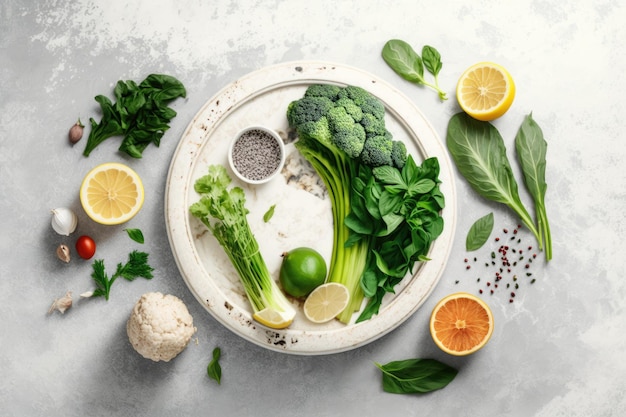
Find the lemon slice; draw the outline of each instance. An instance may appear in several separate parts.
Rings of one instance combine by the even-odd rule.
[[[104,163],[93,168],[84,178],[80,188],[80,200],[83,208],[89,217],[97,223],[108,225],[120,224],[128,221],[138,213],[144,203],[144,190],[141,179],[134,170],[121,163]]]
[[[288,327],[293,321],[296,312],[284,312],[273,309],[269,307],[267,307],[262,310],[253,314],[253,318],[260,323],[268,327],[275,329],[282,329]]]
[[[497,64],[488,62],[480,62],[468,68],[461,76],[458,82],[457,87],[456,94],[459,105],[466,113],[477,120],[486,121],[491,121],[503,115],[511,106],[515,96],[515,84],[509,72],[503,67]]]
[[[303,309],[305,316],[311,321],[315,323],[324,323],[330,321],[342,312],[348,304],[349,300],[349,292],[346,286],[339,283],[331,282],[319,286],[310,293],[304,302]]]
[[[461,292],[452,294],[440,300],[434,308],[430,320],[430,333],[436,345],[446,353],[457,356],[464,356],[475,352],[484,347],[491,337],[494,327],[493,315],[487,304],[479,298],[468,293]]]

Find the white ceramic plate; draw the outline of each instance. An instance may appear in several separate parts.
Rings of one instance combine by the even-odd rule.
[[[265,68],[252,73],[227,86],[206,103],[187,127],[174,154],[169,171],[165,196],[165,211],[169,241],[180,272],[192,293],[214,318],[241,337],[266,348],[287,353],[311,355],[335,353],[356,348],[379,338],[400,325],[420,307],[435,287],[448,259],[456,224],[456,197],[450,160],[441,141],[421,112],[404,95],[382,80],[356,68],[325,62],[291,62]],[[219,244],[200,222],[189,214],[189,206],[199,199],[192,186],[197,179],[205,174],[210,164],[227,165],[227,150],[233,135],[246,126],[262,124],[279,132],[287,144],[288,159],[282,174],[266,184],[254,186],[244,185],[231,173],[233,184],[244,188],[250,213],[248,219],[259,243],[270,272],[277,279],[283,252],[301,246],[316,248],[329,261],[332,244],[332,219],[329,201],[317,176],[308,174],[287,134],[286,110],[289,103],[300,98],[308,86],[314,83],[361,86],[379,98],[386,106],[386,126],[396,139],[403,140],[418,164],[427,157],[439,157],[441,188],[447,202],[442,214],[445,224],[443,233],[433,244],[429,254],[431,260],[419,266],[412,277],[408,275],[397,288],[396,294],[389,294],[383,301],[379,314],[367,321],[355,324],[357,313],[348,325],[335,321],[321,325],[310,323],[303,315],[300,302],[293,301],[298,313],[291,326],[284,330],[269,329],[253,320],[251,308],[237,274]],[[275,203],[275,214],[269,222],[263,222],[263,214]]]

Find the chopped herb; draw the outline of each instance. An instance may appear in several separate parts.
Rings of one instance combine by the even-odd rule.
[[[219,347],[215,347],[212,354],[212,359],[209,363],[207,367],[207,373],[210,378],[215,380],[219,384],[221,384],[221,376],[222,372],[219,360],[221,356],[221,351]]]
[[[142,231],[139,229],[124,229],[132,240],[138,243],[143,244],[144,242],[144,237]]]
[[[153,278],[152,271],[154,270],[147,262],[148,254],[143,252],[134,251],[129,254],[128,261],[126,264],[119,263],[115,272],[110,278],[106,274],[103,260],[95,260],[92,266],[93,268],[92,277],[96,284],[96,288],[91,295],[91,297],[104,296],[108,301],[110,293],[110,288],[118,277],[122,277],[129,281],[133,281],[135,278],[140,277],[147,279]]]
[[[271,206],[270,206],[266,213],[264,214],[263,219],[265,223],[269,222],[269,220],[273,217],[275,210],[276,204],[275,204]]]

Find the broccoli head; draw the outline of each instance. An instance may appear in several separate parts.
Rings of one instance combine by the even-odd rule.
[[[341,90],[341,87],[335,85],[329,84],[314,84],[309,86],[305,92],[304,97],[324,97],[330,99],[332,102],[336,101]]]
[[[357,158],[362,152],[366,138],[365,132],[363,128],[360,124],[354,123],[350,129],[346,130],[337,131],[333,133],[331,141],[335,146],[342,150],[352,158]]]
[[[392,166],[392,157],[391,157],[393,145],[390,135],[379,135],[375,136],[367,137],[364,143],[363,149],[360,156],[361,161],[365,164],[372,167],[383,166],[387,165]]]
[[[288,105],[287,114],[287,118],[290,125],[296,127],[307,122],[317,121],[327,114],[329,110],[334,107],[334,103],[328,97],[306,96],[298,100],[292,102]]]
[[[338,107],[344,108],[347,114],[351,116],[355,122],[360,122],[363,116],[363,111],[360,106],[359,106],[352,100],[346,97],[342,97],[335,101],[335,106]]]
[[[394,166],[401,170],[404,166],[407,160],[407,150],[405,144],[401,141],[392,141],[392,145],[391,158]]]
[[[327,144],[331,143],[331,139],[334,138],[330,128],[328,120],[326,117],[322,117],[316,121],[308,121],[297,126],[296,129],[299,137],[307,139],[314,139],[322,143]]]
[[[368,136],[383,136],[387,133],[385,126],[384,121],[381,119],[376,118],[376,117],[369,113],[364,113],[360,123],[363,125],[364,129]]]

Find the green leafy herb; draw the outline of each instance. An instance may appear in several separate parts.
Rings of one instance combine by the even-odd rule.
[[[466,251],[473,251],[478,249],[484,245],[488,239],[493,229],[494,223],[494,217],[492,212],[475,221],[468,233],[466,239]]]
[[[169,122],[176,116],[176,112],[168,107],[168,103],[177,97],[186,97],[186,90],[180,81],[170,75],[152,74],[139,84],[132,81],[118,81],[114,91],[116,99],[115,103],[103,95],[99,95],[94,98],[100,105],[102,112],[102,117],[99,123],[90,117],[91,129],[83,155],[87,156],[101,143],[108,138],[115,136],[125,136],[119,148],[119,150],[134,158],[141,158],[145,148],[151,143],[158,147],[165,131],[169,129]]]
[[[219,347],[215,347],[212,354],[212,359],[209,363],[207,369],[207,373],[209,377],[215,380],[219,384],[221,384],[221,376],[222,372],[221,367],[219,361],[221,355],[221,351]]]
[[[459,371],[434,359],[406,359],[408,360],[395,361],[382,365],[377,363],[376,365],[382,372],[383,389],[387,392],[399,394],[426,393],[443,388],[451,382],[456,376]]]
[[[513,210],[536,237],[542,250],[542,241],[533,220],[520,199],[517,184],[507,157],[504,142],[498,130],[488,122],[484,122],[474,119],[462,111],[450,119],[447,130],[447,147],[459,171],[477,193],[487,199],[504,204]]]
[[[547,186],[545,177],[547,145],[541,129],[530,114],[524,120],[516,136],[515,143],[517,156],[522,168],[525,186],[534,200],[537,223],[540,238],[543,238],[543,245],[545,248],[545,255],[547,260],[552,259],[552,251],[551,234],[545,206],[545,197]]]
[[[191,214],[205,225],[224,250],[238,274],[252,308],[257,313],[267,308],[281,313],[285,319],[295,317],[296,312],[292,305],[271,275],[260,251],[258,243],[251,229],[247,219],[248,210],[245,206],[246,198],[242,187],[229,187],[231,180],[224,166],[220,165],[210,165],[207,175],[198,178],[194,184],[194,190],[200,195],[200,199],[191,205],[189,209]]]
[[[269,220],[273,217],[276,205],[274,204],[269,208],[265,214],[264,213],[263,219],[265,223],[269,222]]]
[[[429,260],[425,257],[432,243],[443,231],[443,218],[439,215],[445,204],[444,197],[439,188],[439,164],[437,158],[426,159],[419,167],[410,155],[402,170],[389,166],[383,166],[370,169],[366,167],[360,168],[358,177],[354,179],[351,200],[351,212],[345,220],[345,225],[353,232],[346,243],[347,247],[363,240],[369,242],[370,255],[366,259],[366,265],[361,280],[361,288],[365,296],[371,298],[358,318],[357,322],[366,320],[377,314],[383,298],[386,293],[394,292],[394,288],[413,267],[416,262]]]
[[[407,42],[397,39],[392,39],[385,44],[382,51],[382,56],[386,63],[399,75],[408,81],[431,88],[437,92],[441,101],[448,99],[446,93],[440,89],[438,82],[438,76],[442,66],[441,57],[438,51],[434,47],[426,45],[422,50],[422,58]],[[431,75],[433,75],[435,80],[434,84],[427,81],[424,76],[424,66]]]
[[[129,254],[128,260],[126,264],[119,263],[114,274],[109,278],[105,271],[104,260],[95,260],[92,266],[93,268],[92,277],[96,284],[96,288],[91,295],[93,297],[104,296],[108,301],[111,287],[118,277],[122,277],[128,281],[132,281],[138,277],[149,279],[153,277],[152,273],[153,269],[147,262],[148,258],[148,254],[143,252],[134,251]]]
[[[144,242],[144,237],[142,231],[139,229],[124,229],[132,240],[138,243],[143,244]]]

